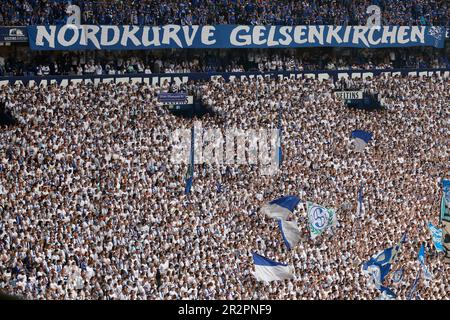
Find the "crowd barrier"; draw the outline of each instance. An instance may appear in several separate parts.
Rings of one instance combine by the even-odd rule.
[[[303,71],[291,72],[287,71],[271,72],[233,72],[229,73],[213,72],[183,73],[147,74],[104,75],[63,76],[33,76],[11,77],[0,77],[0,86],[11,84],[22,84],[26,86],[56,84],[63,86],[67,86],[70,82],[75,83],[121,83],[125,82],[140,83],[144,83],[154,85],[160,85],[166,82],[176,84],[186,83],[192,80],[196,81],[201,80],[205,81],[212,80],[222,77],[226,81],[230,81],[236,79],[269,78],[310,78],[322,80],[327,79],[331,79],[335,81],[342,78],[366,78],[380,75],[421,76],[427,76],[438,75],[449,78],[450,68],[441,68],[439,69],[385,69],[363,70]]]

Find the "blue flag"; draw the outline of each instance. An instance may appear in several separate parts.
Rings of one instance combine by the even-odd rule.
[[[191,174],[191,176],[186,178],[185,193],[185,194],[189,194],[191,190],[193,183],[193,177]],[[193,169],[188,169],[188,171],[190,171]]]
[[[383,250],[371,257],[371,259],[362,265],[362,272],[366,275],[371,277],[377,289],[381,290],[382,284],[385,279],[391,268],[391,263],[393,255],[393,248],[390,248]]]
[[[280,219],[278,221],[278,226],[281,233],[283,239],[288,250],[290,250],[297,244],[298,244],[301,238],[301,234],[296,222],[294,221],[287,221]]]
[[[286,220],[289,214],[292,213],[300,201],[299,197],[293,196],[285,196],[269,202],[269,203],[262,207],[261,211],[271,218],[280,218]]]
[[[418,259],[421,265],[426,279],[432,279],[432,275],[429,271],[425,264],[425,247],[423,243],[422,244],[418,254]]]
[[[372,133],[361,130],[354,130],[351,135],[355,142],[356,148],[356,150],[360,152],[364,151],[365,146],[368,144],[371,139],[372,139],[373,135]]]
[[[383,286],[380,287],[381,297],[385,300],[391,300],[397,298],[397,296],[390,288]]]
[[[360,130],[355,130],[352,132],[352,136],[353,138],[363,140],[366,144],[372,139],[373,135],[372,133],[366,131]]]
[[[267,258],[253,252],[253,259],[255,270],[253,274],[258,281],[267,281],[267,282],[279,280],[292,279],[294,278],[293,269],[286,264],[280,263]]]

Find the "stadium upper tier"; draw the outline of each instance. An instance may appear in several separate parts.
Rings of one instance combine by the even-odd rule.
[[[183,1],[177,0],[165,1],[145,0],[139,1],[123,0],[82,1],[74,0],[70,2],[81,7],[81,23],[86,24],[113,25],[149,25],[180,24],[185,25],[196,24],[201,25],[214,24],[285,25],[308,25],[312,24],[349,25],[365,25],[370,14],[366,13],[367,7],[373,4],[378,5],[382,11],[382,23],[393,25],[434,25],[449,26],[449,20],[447,0],[383,0],[363,1],[339,0],[335,1],[323,0],[312,0],[294,1],[282,0],[278,1],[260,0],[199,0]],[[0,2],[0,25],[25,25],[64,24],[67,18],[66,8],[69,1],[65,0],[8,0]]]

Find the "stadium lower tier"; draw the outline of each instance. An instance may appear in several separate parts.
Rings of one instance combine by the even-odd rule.
[[[158,103],[158,94],[170,90],[169,86],[121,83],[54,85],[36,87],[12,86],[0,87],[0,99],[18,122],[0,129],[0,291],[32,299],[375,299],[379,293],[362,273],[361,266],[376,252],[395,245],[406,231],[407,237],[394,270],[403,269],[403,275],[397,283],[389,276],[385,283],[402,299],[406,298],[421,267],[417,260],[417,250],[426,241],[427,267],[434,277],[430,280],[421,278],[416,287],[421,299],[449,299],[450,268],[432,246],[428,222],[438,225],[440,205],[440,179],[448,173],[448,103],[450,99],[449,78],[380,76],[352,80],[352,88],[377,93],[384,110],[370,112],[346,107],[333,92],[339,89],[331,80],[299,79],[264,79],[192,82],[185,89],[214,111],[196,119],[178,117]],[[180,128],[189,131],[194,124],[206,130],[215,129],[224,136],[233,128],[244,131],[282,129],[282,166],[273,174],[261,174],[261,163],[204,163],[196,156],[191,193],[185,194],[185,181],[188,163],[177,163],[176,134]],[[335,210],[338,224],[312,241],[304,208],[300,205],[291,218],[299,226],[302,239],[291,251],[287,249],[277,223],[261,212],[261,207],[272,199],[291,194]],[[266,283],[255,280],[252,252],[293,266],[294,279]],[[361,152],[355,150],[351,137],[352,130],[370,131],[374,137]],[[357,209],[358,191],[363,183],[365,212]]]

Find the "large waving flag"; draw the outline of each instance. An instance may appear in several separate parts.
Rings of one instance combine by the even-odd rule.
[[[351,135],[355,142],[355,147],[356,151],[363,152],[366,146],[369,142],[372,139],[373,135],[372,133],[361,130],[354,130]]]
[[[319,205],[315,204],[311,202],[307,202],[307,207],[309,226],[311,235],[311,239],[314,239],[328,228],[332,226],[337,225],[337,219],[335,211],[332,209],[328,209]]]
[[[428,224],[428,228],[432,236],[432,239],[436,249],[439,252],[444,252],[444,248],[442,242],[443,234],[442,230],[436,227],[430,222]]]
[[[270,202],[266,205],[261,208],[262,212],[265,213],[268,217],[273,218],[286,220],[290,213],[292,213],[300,201],[299,197],[293,196],[285,196]]]
[[[293,279],[294,277],[293,271],[291,267],[286,264],[279,263],[253,252],[252,252],[255,269],[253,274],[258,281],[268,281],[268,282],[272,281],[289,279]]]
[[[297,224],[295,221],[288,221],[280,219],[278,221],[278,226],[281,232],[284,241],[288,249],[291,250],[294,246],[298,244],[301,238],[301,234]]]
[[[393,248],[390,248],[383,250],[372,256],[370,260],[366,262],[362,266],[362,271],[364,275],[371,277],[373,283],[377,289],[381,290],[382,284],[385,279],[391,268],[391,262],[393,258]]]
[[[422,244],[418,254],[418,259],[422,267],[424,273],[424,277],[427,279],[432,279],[432,275],[429,271],[425,264],[425,247],[423,243]]]
[[[388,288],[383,286],[383,282],[390,271],[393,264],[398,262],[399,257],[403,243],[405,243],[407,238],[407,231],[402,236],[399,242],[393,247],[383,250],[372,256],[370,260],[366,262],[362,265],[362,271],[364,275],[369,276],[372,280],[374,285],[378,289],[386,296],[386,295],[391,298],[395,298],[397,296]],[[394,282],[399,282],[403,276],[404,269],[399,269],[394,274]]]

